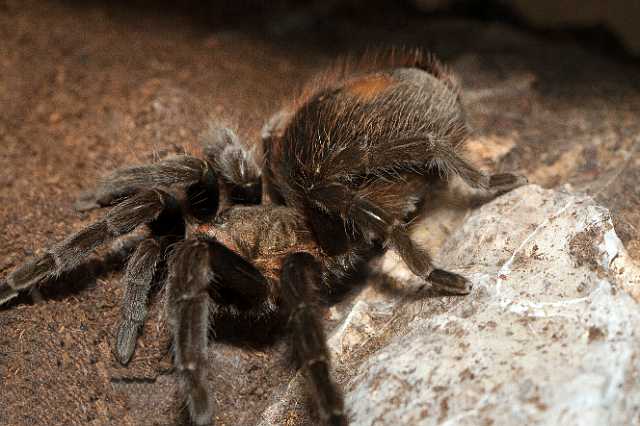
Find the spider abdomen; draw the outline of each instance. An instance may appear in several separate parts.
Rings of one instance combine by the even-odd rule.
[[[339,82],[316,93],[293,115],[282,135],[270,148],[268,163],[272,165],[275,183],[286,198],[297,192],[330,182],[342,182],[355,190],[377,179],[396,181],[402,180],[405,173],[424,175],[437,164],[434,160],[441,150],[459,150],[467,134],[463,111],[456,91],[451,85],[426,71],[415,68],[401,68],[366,74]]]

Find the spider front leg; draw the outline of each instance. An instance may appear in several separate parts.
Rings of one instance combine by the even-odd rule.
[[[289,324],[291,328],[293,349],[296,359],[309,381],[320,414],[326,424],[332,426],[344,426],[349,423],[344,413],[343,397],[331,377],[330,370],[330,358],[321,322],[314,305],[312,291],[314,287],[320,284],[321,278],[319,265],[309,253],[295,253],[288,256],[284,261],[281,278],[281,286],[282,298],[284,306],[290,314]]]
[[[9,274],[5,282],[0,282],[0,305],[17,295],[19,291],[25,291],[42,282],[58,276],[79,266],[85,258],[101,245],[120,236],[130,232],[140,225],[152,222],[158,218],[161,213],[175,204],[173,197],[164,191],[156,190],[142,192],[117,205],[103,218],[64,240],[46,251],[43,255],[29,261]]]
[[[190,187],[197,186],[198,190],[190,191],[193,195],[199,193],[199,187],[204,186],[207,190],[216,192],[212,198],[217,198],[217,178],[215,173],[207,162],[195,157],[187,155],[177,155],[154,163],[122,168],[114,171],[100,180],[96,188],[81,195],[75,204],[76,210],[83,211],[112,205],[144,189],[160,187],[167,187],[178,184]]]
[[[216,241],[191,239],[182,242],[177,245],[169,262],[169,273],[167,287],[167,316],[173,335],[175,356],[174,360],[176,368],[181,378],[191,418],[198,425],[209,425],[213,414],[213,407],[206,382],[207,364],[207,350],[209,322],[215,314],[244,311],[264,314],[271,303],[268,299],[269,291],[267,282],[263,275],[247,261]]]
[[[260,204],[262,197],[262,191],[261,170],[257,165],[252,151],[244,148],[236,135],[231,129],[223,127],[213,127],[203,142],[203,150],[206,157],[217,173],[221,176],[223,185],[227,193],[227,197],[232,204]]]
[[[213,277],[210,265],[209,252],[205,242],[189,240],[177,245],[169,266],[167,309],[168,319],[173,333],[175,357],[174,362],[186,389],[187,401],[191,417],[196,424],[201,425],[209,424],[213,415],[213,408],[206,385],[209,306],[208,286]]]

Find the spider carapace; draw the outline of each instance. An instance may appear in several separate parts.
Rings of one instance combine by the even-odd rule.
[[[258,163],[229,128],[219,127],[211,131],[199,156],[183,155],[166,158],[155,163],[119,169],[102,179],[96,188],[78,201],[77,208],[111,208],[103,218],[57,244],[10,273],[0,285],[0,303],[80,265],[93,250],[142,226],[147,232],[132,248],[123,277],[124,299],[114,352],[123,365],[131,359],[146,316],[149,294],[154,280],[163,278],[166,289],[166,317],[173,337],[174,361],[193,422],[200,425],[211,424],[214,411],[206,380],[209,329],[221,321],[253,322],[286,319],[295,358],[306,377],[322,422],[331,425],[347,425],[348,419],[339,388],[331,378],[329,358],[316,295],[330,292],[381,248],[395,250],[413,273],[436,288],[455,294],[468,294],[471,285],[463,276],[434,267],[428,252],[410,239],[409,225],[432,186],[444,184],[455,174],[472,187],[497,195],[527,182],[522,176],[506,173],[486,176],[462,158],[467,129],[460,101],[460,89],[451,75],[434,58],[416,50],[398,50],[356,61],[343,61],[312,82],[300,96],[268,121],[262,132],[263,160]],[[158,273],[166,266],[167,274]]]

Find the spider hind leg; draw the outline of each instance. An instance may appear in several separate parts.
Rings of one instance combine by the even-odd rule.
[[[491,196],[496,196],[510,191],[529,182],[525,176],[509,173],[501,173],[488,175],[480,171],[456,153],[450,148],[439,147],[434,150],[434,157],[430,160],[429,165],[437,171],[444,174],[446,178],[448,175],[458,175],[472,188],[481,190]]]
[[[407,227],[400,219],[395,217],[383,208],[342,184],[329,184],[312,189],[309,193],[310,198],[320,205],[330,208],[345,220],[351,220],[365,235],[371,233],[377,236],[395,249],[410,270],[419,277],[429,281],[438,288],[456,294],[469,294],[471,287],[470,282],[460,275],[435,268],[428,252],[414,243],[409,235]]]
[[[489,184],[489,190],[493,193],[497,195],[505,193],[524,185],[528,183],[528,180],[525,176],[516,174],[508,173],[500,173],[496,174],[490,175]]]

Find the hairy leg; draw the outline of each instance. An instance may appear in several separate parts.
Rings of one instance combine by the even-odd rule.
[[[405,223],[399,218],[395,218],[385,210],[341,184],[330,184],[309,190],[309,197],[318,204],[337,213],[345,220],[353,221],[364,235],[372,234],[383,240],[395,249],[411,271],[418,276],[431,282],[435,286],[443,290],[457,294],[467,294],[470,290],[470,283],[463,276],[434,267],[430,256],[428,252],[415,244],[410,237]]]
[[[194,240],[187,240],[177,245],[170,261],[167,289],[167,315],[173,335],[175,356],[175,365],[182,381],[191,418],[198,425],[209,425],[213,415],[213,406],[206,383],[208,331],[210,302],[207,290],[213,275],[210,265],[209,249],[205,242]]]
[[[117,237],[133,231],[137,226],[153,222],[169,206],[176,203],[170,195],[160,190],[151,190],[137,194],[112,208],[104,218],[92,224],[49,249],[42,255],[29,261],[9,274],[6,282],[0,282],[0,304],[16,296],[19,291],[24,291],[41,282],[57,276],[78,266],[90,254],[101,245]]]
[[[489,184],[489,189],[492,194],[497,195],[505,193],[524,185],[528,183],[528,179],[524,176],[516,174],[508,173],[500,173],[496,174],[490,175]]]
[[[101,179],[96,189],[82,195],[76,203],[75,208],[80,211],[109,206],[135,193],[144,188],[167,187],[176,184],[192,185],[200,183],[209,187],[217,179],[214,172],[206,161],[187,155],[178,155],[150,164],[122,168],[114,171],[107,176]]]
[[[290,314],[289,322],[291,329],[294,353],[299,364],[308,379],[321,416],[326,424],[332,426],[344,426],[348,424],[343,408],[343,398],[337,386],[333,381],[330,374],[330,359],[325,337],[320,319],[313,302],[312,291],[314,287],[320,284],[321,277],[319,265],[311,255],[306,253],[295,253],[288,256],[284,261],[281,279],[282,299],[285,307]]]
[[[453,175],[459,175],[470,187],[485,191],[491,196],[496,196],[510,191],[529,182],[526,177],[520,175],[509,173],[504,173],[488,175],[480,171],[461,157],[452,149],[440,147],[434,150],[434,156],[428,165],[429,168],[434,169],[441,173],[446,177]]]
[[[116,357],[120,363],[127,364],[133,355],[138,335],[143,325],[147,315],[147,300],[153,278],[156,271],[156,266],[161,257],[161,246],[155,239],[145,239],[138,245],[133,254],[129,259],[123,280],[125,290],[120,322],[118,326],[116,341]]]
[[[426,170],[430,173],[436,172],[445,179],[454,175],[460,176],[466,184],[473,188],[487,191],[496,195],[503,193],[527,183],[527,179],[523,176],[507,173],[488,175],[479,170],[462,157],[457,151],[459,150],[441,142],[434,142],[423,136],[416,136],[399,139],[379,146],[377,152],[372,153],[369,167],[372,174],[382,173],[392,164],[399,164],[411,170]]]
[[[210,252],[210,264],[217,278],[211,285],[210,293],[217,302],[227,306],[232,305],[239,309],[246,310],[260,305],[267,300],[269,293],[269,287],[266,279],[252,264],[217,241],[207,241]]]
[[[232,204],[260,204],[262,195],[261,171],[254,158],[253,152],[244,148],[235,133],[229,128],[220,127],[211,129],[206,139],[203,143],[203,148],[205,155],[214,169],[221,177],[227,188],[227,196]]]
[[[191,418],[198,425],[209,425],[213,414],[213,407],[206,384],[208,331],[209,322],[218,313],[224,311],[233,306],[235,311],[249,311],[253,308],[268,310],[267,298],[269,291],[266,279],[254,266],[217,241],[190,239],[177,244],[169,263],[169,274],[167,286],[167,300],[166,311],[173,335],[176,367],[182,379]]]

